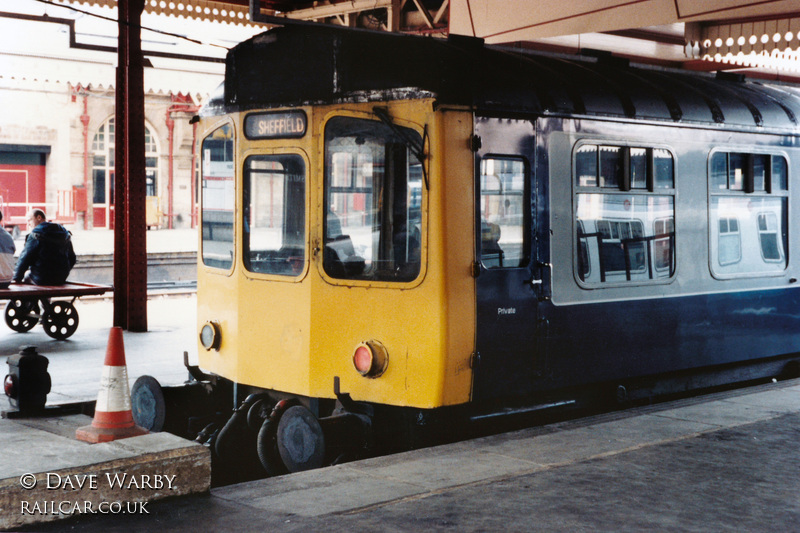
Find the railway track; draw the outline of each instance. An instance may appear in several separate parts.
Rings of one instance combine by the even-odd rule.
[[[186,280],[180,281],[176,280],[174,281],[154,281],[146,283],[148,292],[164,291],[173,292],[195,292],[197,287],[197,280]]]
[[[148,253],[148,264],[147,268],[148,290],[195,290],[197,281],[196,252],[172,252],[170,253]],[[113,284],[113,254],[97,254],[95,255],[81,255],[71,273],[70,278],[88,283],[107,284]]]

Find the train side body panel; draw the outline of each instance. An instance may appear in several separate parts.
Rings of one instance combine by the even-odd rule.
[[[716,150],[778,154],[797,162],[796,138],[732,132],[582,120],[542,119],[541,129],[552,133],[539,139],[540,149],[548,154],[549,165],[538,169],[549,174],[550,191],[549,208],[552,275],[552,299],[541,310],[549,322],[549,338],[546,344],[548,372],[535,388],[546,389],[611,381],[623,382],[635,378],[742,363],[753,360],[792,356],[800,352],[800,288],[795,283],[800,272],[796,256],[789,255],[786,268],[771,272],[726,276],[708,252],[719,238],[718,223],[709,206],[709,159]],[[673,276],[657,281],[593,283],[578,276],[574,150],[580,142],[611,145],[639,145],[669,147],[675,158],[675,270]],[[741,223],[741,243],[756,242],[753,213],[759,209],[751,205]],[[800,244],[796,224],[791,223],[797,212],[794,206],[788,211],[788,249],[796,249]],[[790,184],[788,200],[791,207],[800,201],[798,188]],[[800,175],[796,162],[789,169],[789,176]],[[761,257],[758,251],[751,250],[750,256]]]
[[[471,135],[473,126],[471,113],[462,111],[444,111],[437,115],[441,133],[440,147],[442,156],[431,161],[440,177],[441,196],[440,201],[444,210],[441,215],[442,233],[432,239],[438,254],[445,258],[443,271],[446,312],[441,325],[446,341],[444,385],[442,405],[462,404],[469,400],[473,381],[472,355],[475,348],[476,312],[476,292],[475,281],[472,275],[472,265],[475,259],[475,234],[476,230],[474,185],[458,178],[474,173],[473,155],[467,141]],[[462,238],[451,238],[458,234]]]

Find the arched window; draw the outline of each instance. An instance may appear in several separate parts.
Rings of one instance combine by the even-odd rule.
[[[147,126],[145,126],[145,152],[146,196],[157,196],[158,158],[158,150],[155,138]]]
[[[97,131],[92,142],[93,162],[93,186],[94,227],[109,227],[114,201],[115,137],[115,119],[111,116]],[[156,196],[158,189],[158,146],[155,137],[149,128],[145,125],[145,162],[146,196]]]

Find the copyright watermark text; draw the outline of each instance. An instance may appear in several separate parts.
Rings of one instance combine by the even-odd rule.
[[[70,515],[79,513],[86,514],[149,514],[146,501],[137,501],[142,498],[136,495],[146,491],[171,491],[177,489],[176,475],[116,473],[62,474],[50,472],[37,474],[31,473],[22,474],[18,480],[20,488],[30,492],[30,496],[20,502],[19,512],[23,515]],[[131,493],[131,502],[124,496],[120,497],[121,493]],[[109,501],[100,501],[105,495],[109,495]]]
[[[69,474],[47,473],[42,481],[37,475],[32,473],[26,473],[19,477],[19,485],[26,490],[32,490],[38,486],[51,490],[97,490],[101,485],[111,489],[134,490],[174,490],[176,486],[175,481],[177,475],[147,474],[134,475],[126,473],[86,474]]]
[[[24,515],[69,515],[78,513],[89,514],[150,514],[146,507],[148,502],[123,502],[119,501],[98,503],[90,501],[64,501],[47,500],[43,501],[21,501],[20,513]]]

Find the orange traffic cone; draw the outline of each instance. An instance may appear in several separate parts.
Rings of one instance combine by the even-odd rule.
[[[132,415],[127,370],[125,359],[122,331],[121,327],[113,327],[110,332],[95,412],[92,424],[76,429],[76,439],[83,441],[93,443],[105,442],[139,435],[148,434],[147,430],[135,424]]]

